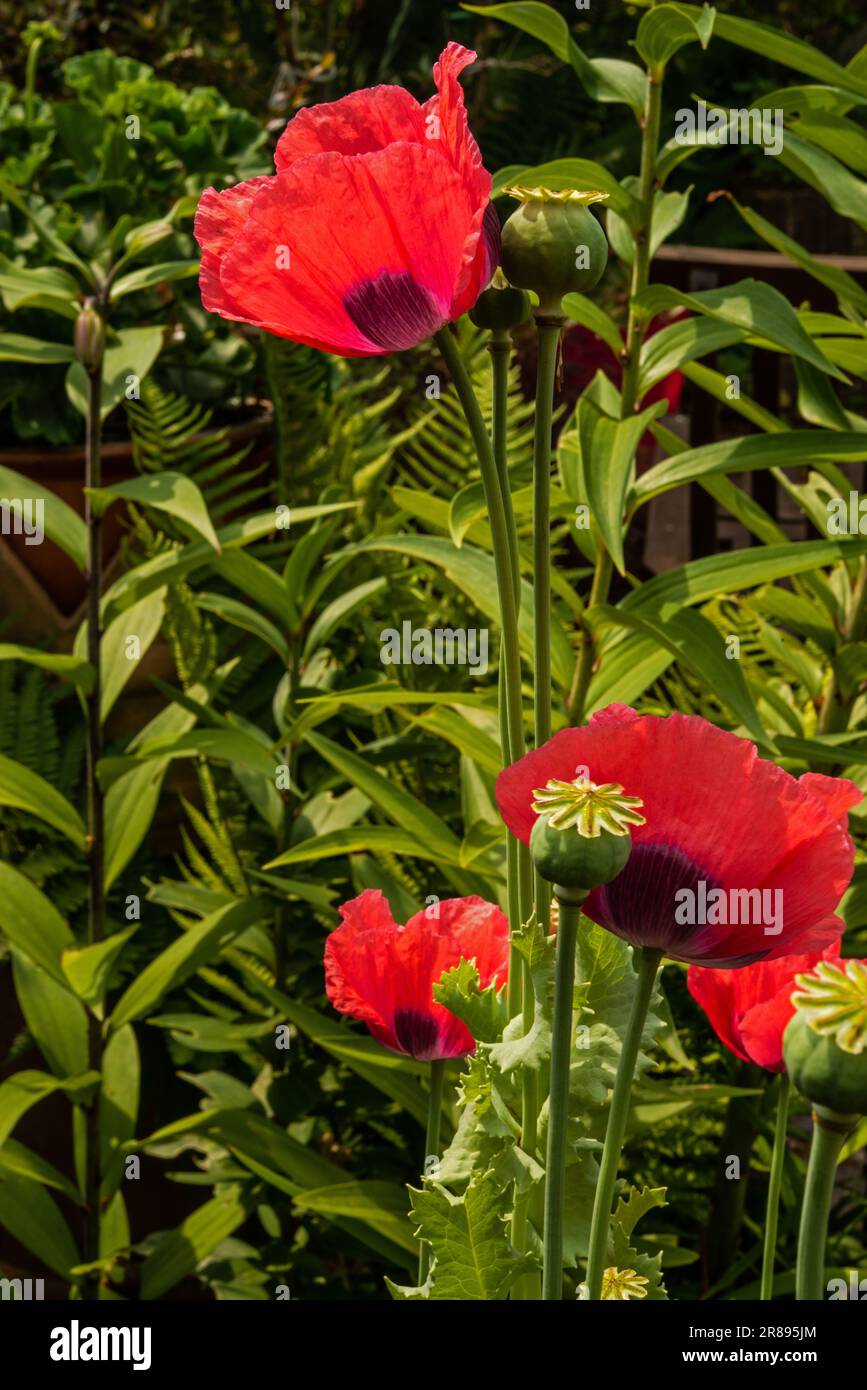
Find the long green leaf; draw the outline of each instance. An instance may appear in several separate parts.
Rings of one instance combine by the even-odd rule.
[[[867,96],[867,81],[827,57],[812,45],[787,33],[759,22],[718,12],[714,24],[715,36],[828,84],[850,90],[861,96]],[[703,12],[697,5],[678,4],[677,8],[697,22]],[[654,0],[634,0],[639,6],[648,8]]]
[[[673,488],[714,473],[730,474],[766,468],[813,465],[823,458],[843,462],[857,462],[865,456],[864,434],[832,430],[804,430],[723,440],[683,452],[652,467],[636,482],[635,495],[640,503]]]
[[[578,420],[584,478],[592,513],[610,555],[620,573],[625,574],[623,522],[626,499],[633,481],[635,454],[642,435],[651,422],[667,411],[667,402],[659,401],[640,413],[623,420],[614,421],[597,409],[585,396],[579,404]]]
[[[445,860],[453,863],[459,848],[457,838],[441,818],[420,801],[367,763],[362,756],[343,747],[320,734],[309,732],[305,737],[307,743],[327,762],[357,787],[385,814],[398,826],[411,834]]]
[[[22,1116],[38,1102],[54,1092],[61,1090],[72,1096],[80,1095],[93,1087],[98,1078],[98,1073],[90,1072],[73,1078],[61,1079],[36,1070],[21,1070],[0,1085],[0,1147],[4,1144]]]
[[[140,1297],[145,1300],[159,1300],[184,1278],[195,1272],[197,1266],[246,1220],[250,1210],[250,1201],[235,1190],[223,1191],[205,1203],[183,1221],[177,1229],[160,1235],[153,1250],[140,1267]]]
[[[88,490],[98,508],[103,511],[113,502],[118,500],[135,503],[166,513],[181,521],[202,536],[217,552],[221,547],[209,515],[204,497],[195,482],[184,474],[165,471],[155,474],[150,474],[109,486]]]
[[[0,1225],[46,1266],[64,1279],[70,1279],[69,1271],[79,1263],[78,1250],[64,1218],[53,1199],[40,1182],[26,1177],[0,1172]]]
[[[65,678],[86,694],[93,688],[95,672],[84,657],[42,651],[15,643],[0,643],[0,661],[7,660],[21,661]]]
[[[489,18],[501,19],[541,40],[563,61],[570,63],[588,95],[599,102],[622,103],[631,107],[638,117],[642,109],[644,84],[643,73],[636,65],[618,60],[588,59],[572,38],[565,19],[548,4],[530,3],[502,3],[482,7],[464,4],[462,8]]]
[[[68,837],[77,848],[83,849],[86,841],[86,832],[84,824],[76,810],[56,788],[35,772],[7,757],[0,755],[0,804],[25,811],[52,826]]]
[[[499,618],[494,559],[475,547],[464,545],[458,550],[449,540],[416,535],[379,536],[347,548],[346,553],[389,551],[430,563],[442,569],[445,574],[487,617],[496,622]],[[573,663],[571,648],[561,625],[556,621],[552,625],[552,669],[557,682],[565,687],[571,679]],[[533,650],[532,595],[529,585],[522,581],[523,594],[519,623],[519,634],[522,652],[531,661]]]
[[[68,345],[41,340],[23,335],[3,332],[0,336],[0,361],[13,361],[39,365],[47,365],[75,361],[74,349]]]
[[[635,42],[636,50],[655,73],[661,74],[672,57],[686,44],[697,41],[706,49],[713,30],[716,11],[706,4],[694,18],[679,5],[662,3],[644,15],[639,24]]]
[[[111,588],[103,598],[104,620],[109,621],[118,613],[151,592],[176,582],[201,567],[220,563],[225,556],[225,551],[244,547],[275,533],[275,512],[270,511],[221,527],[217,536],[223,555],[217,558],[212,544],[202,541],[190,542],[179,549],[163,553],[126,572]],[[338,512],[357,509],[359,502],[340,502],[293,509],[292,518],[294,525]]]
[[[128,987],[114,1008],[109,1023],[110,1030],[115,1033],[126,1024],[148,1012],[166,993],[175,988],[208,961],[214,958],[240,934],[267,914],[269,910],[266,900],[251,897],[237,901],[219,909],[189,929],[147,965]]]
[[[8,468],[0,467],[0,491],[5,498],[16,498],[22,501],[29,498],[44,503],[44,534],[67,554],[82,572],[87,567],[87,530],[81,517],[61,499],[40,485],[36,488],[32,480]]]
[[[855,561],[867,552],[867,539],[838,541],[820,540],[744,549],[725,554],[706,557],[655,577],[622,600],[622,606],[630,611],[658,608],[666,604],[678,606],[703,602],[721,593],[737,592],[762,584],[804,573],[843,561]]]
[[[11,944],[50,974],[60,983],[64,983],[61,961],[63,951],[75,945],[75,938],[67,923],[52,902],[32,881],[9,864],[0,862],[0,927]]]
[[[688,294],[663,285],[652,285],[635,297],[633,302],[651,317],[671,308],[684,307],[769,341],[791,354],[804,359],[820,370],[845,381],[845,376],[826,356],[800,323],[797,315],[787,300],[771,286],[759,281],[747,279],[728,286],[692,294]]]

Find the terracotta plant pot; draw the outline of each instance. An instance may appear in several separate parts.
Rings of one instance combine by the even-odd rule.
[[[4,638],[20,637],[29,641],[47,638],[63,647],[63,637],[72,633],[79,624],[86,591],[86,579],[67,555],[46,537],[40,545],[27,544],[24,535],[4,535],[0,540],[0,616],[6,619]],[[18,447],[0,450],[0,464],[32,480],[34,496],[38,498],[40,487],[57,495],[82,517],[84,513],[84,446],[52,448],[48,446]],[[272,417],[270,407],[261,407],[253,417],[229,428],[229,442],[232,450],[253,444],[246,465],[268,458]],[[136,476],[130,440],[102,444],[102,469],[105,485],[113,485]],[[123,531],[123,509],[115,507],[108,510],[103,525],[103,559],[108,583]]]

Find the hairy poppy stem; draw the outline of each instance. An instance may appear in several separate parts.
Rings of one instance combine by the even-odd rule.
[[[789,1076],[784,1072],[780,1076],[773,1151],[769,1178],[760,1295],[760,1300],[767,1301],[772,1298],[780,1194],[786,1146],[790,1093]]]
[[[640,403],[640,356],[646,324],[643,315],[635,306],[634,300],[648,285],[655,195],[657,187],[657,158],[662,100],[662,77],[649,71],[646,79],[644,112],[641,124],[641,154],[639,196],[642,209],[641,220],[633,231],[634,251],[626,341],[621,357],[623,368],[620,419],[628,419]],[[585,625],[568,704],[569,722],[576,723],[584,722],[587,697],[595,660],[595,644],[592,632]],[[612,562],[603,542],[599,537],[591,597],[587,607],[607,602],[613,571]]]
[[[825,1253],[829,1216],[839,1155],[853,1127],[853,1119],[819,1107],[813,1107],[813,1134],[802,1203],[796,1270],[796,1297],[797,1301],[822,1300],[825,1294]]]
[[[579,890],[568,890],[569,902],[558,896],[560,912],[557,936],[554,1010],[553,1017],[547,1140],[542,1293],[543,1300],[562,1300],[563,1228],[569,1096],[569,1080],[572,1043],[573,993],[576,948],[581,906],[587,894]]]
[[[492,367],[492,443],[499,481],[509,545],[512,585],[516,614],[521,606],[520,569],[517,537],[508,471],[508,402],[511,337],[507,330],[491,331],[488,346]],[[532,874],[528,847],[509,832],[507,842],[508,914],[513,933],[518,924],[526,922],[530,914]],[[509,1004],[510,1017],[522,1011],[526,1029],[531,1026],[536,1008],[530,970],[513,945],[510,953]],[[522,1071],[521,1148],[533,1157],[537,1146],[538,1107],[538,1076],[529,1067]],[[527,1248],[530,1193],[516,1193],[511,1234],[513,1247],[522,1252]],[[508,725],[508,712],[503,698],[501,681],[501,738],[504,760],[525,755],[523,721],[513,740]],[[538,1299],[538,1276],[532,1273],[515,1282],[511,1295],[513,1299]]]
[[[430,1158],[439,1158],[445,1066],[445,1060],[431,1060],[430,1067],[428,1112],[427,1119],[423,1171],[426,1171]],[[418,1284],[423,1285],[426,1280],[430,1267],[431,1247],[426,1241],[419,1241],[419,1261]]]
[[[517,536],[508,471],[508,402],[511,337],[507,331],[501,330],[490,333],[488,345],[492,369],[492,445],[498,480],[509,553],[512,591],[516,622],[521,603],[520,570]],[[531,877],[529,852],[526,846],[509,832],[507,841],[508,916],[513,929],[529,915],[529,888]],[[506,764],[524,755],[523,710],[519,729],[510,729],[508,700],[505,691],[506,668],[504,662],[501,668],[500,705],[501,746]],[[510,1016],[515,1016],[522,1006],[522,961],[513,947],[511,956],[508,992]]]
[[[633,1077],[644,1027],[662,954],[659,949],[637,948],[637,978],[630,1016],[624,1037],[610,1107],[608,1121],[593,1210],[587,1268],[588,1299],[600,1300],[608,1245],[611,1210],[620,1156],[630,1108]]]
[[[90,491],[85,492],[85,519],[88,536],[87,604],[87,656],[94,673],[94,683],[87,696],[87,763],[86,770],[88,837],[88,946],[102,941],[105,927],[105,889],[104,866],[105,849],[104,800],[97,772],[103,749],[101,699],[101,638],[102,530],[100,509]],[[93,1264],[99,1258],[101,1177],[99,1101],[98,1092],[87,1105],[85,1122],[86,1144],[84,1184],[85,1209],[83,1251],[84,1263]],[[90,490],[101,487],[101,448],[102,352],[99,348],[96,360],[86,365],[87,401],[85,452],[85,487]],[[92,1008],[88,1011],[88,1064],[91,1071],[102,1071],[102,1024]],[[94,1301],[98,1296],[97,1276],[90,1270],[83,1283],[83,1298]]]
[[[510,542],[510,527],[504,497],[509,485],[502,482],[492,444],[468,373],[453,333],[447,326],[435,333],[435,340],[450,372],[469,428],[478,459],[491,533],[501,624],[501,644],[504,669],[503,683],[506,709],[505,729],[508,745],[508,762],[516,761],[524,754],[523,715],[517,593],[514,578],[518,544]],[[499,448],[505,447],[505,422],[500,404],[501,418],[495,425]],[[519,880],[521,859],[519,855]],[[510,990],[510,1000],[515,998]]]
[[[553,402],[558,348],[563,322],[562,318],[536,315],[538,353],[534,437],[533,497],[534,683],[534,737],[537,748],[551,737],[552,723],[550,504]],[[551,886],[536,873],[535,892],[537,919],[547,932],[549,928],[551,897]]]

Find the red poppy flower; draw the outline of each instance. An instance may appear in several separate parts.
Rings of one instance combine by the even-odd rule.
[[[790,998],[795,988],[795,975],[811,972],[821,960],[837,961],[840,957],[840,941],[836,940],[822,952],[784,956],[734,970],[707,969],[691,966],[686,974],[689,993],[701,1005],[720,1040],[737,1056],[772,1072],[785,1071],[782,1044],[784,1031],[796,1010]]]
[[[256,324],[269,332],[343,356],[376,356],[415,346],[471,308],[499,261],[499,222],[490,200],[491,182],[468,126],[459,74],[477,55],[451,42],[433,69],[438,93],[422,106],[399,85],[360,90],[338,101],[303,109],[290,122],[276,147],[276,176],[257,178],[222,192],[205,189],[196,214],[195,235],[202,249],[200,285],[204,307],[228,318]]]
[[[508,921],[498,907],[475,896],[444,900],[437,903],[438,915],[429,917],[424,909],[403,925],[396,924],[384,895],[378,890],[367,890],[341,907],[342,924],[330,934],[325,947],[326,994],[336,1010],[366,1023],[373,1036],[389,1049],[424,1061],[462,1056],[474,1050],[475,1042],[466,1026],[433,998],[433,988],[445,970],[457,965],[462,957],[476,962],[483,989],[495,979],[502,985],[508,977]]]
[[[553,778],[570,782],[583,774],[597,784],[621,783],[627,793],[642,798],[646,823],[632,831],[633,852],[618,878],[591,893],[583,908],[589,917],[635,945],[660,949],[673,958],[700,965],[735,968],[759,960],[823,949],[842,933],[845,924],[833,913],[853,874],[854,850],[846,829],[846,813],[863,798],[853,782],[811,773],[797,779],[758,755],[754,745],[695,716],[642,716],[620,704],[597,713],[586,727],[565,729],[501,773],[496,790],[501,813],[512,832],[527,843],[536,817],[531,807],[535,792]]]

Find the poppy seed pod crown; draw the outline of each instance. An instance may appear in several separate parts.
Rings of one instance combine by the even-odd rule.
[[[569,293],[589,291],[599,282],[607,264],[608,244],[602,227],[589,209],[589,204],[607,198],[606,193],[565,190],[555,192],[547,189],[516,186],[503,191],[521,203],[503,227],[501,261],[504,273],[512,284],[535,292],[539,299],[539,314],[560,316],[562,299]]]
[[[539,816],[530,835],[530,848],[535,868],[543,879],[563,888],[588,892],[602,884],[611,882],[624,867],[631,852],[630,826],[645,823],[638,810],[642,803],[639,798],[625,795],[623,787],[616,782],[599,786],[580,775],[571,783],[552,778],[544,788],[535,791],[532,808]]]
[[[783,1045],[785,1062],[794,1087],[814,1104],[840,1115],[859,1116],[867,1114],[867,961],[820,962],[813,974],[796,977],[798,988],[791,997],[797,1011],[786,1029]]]

